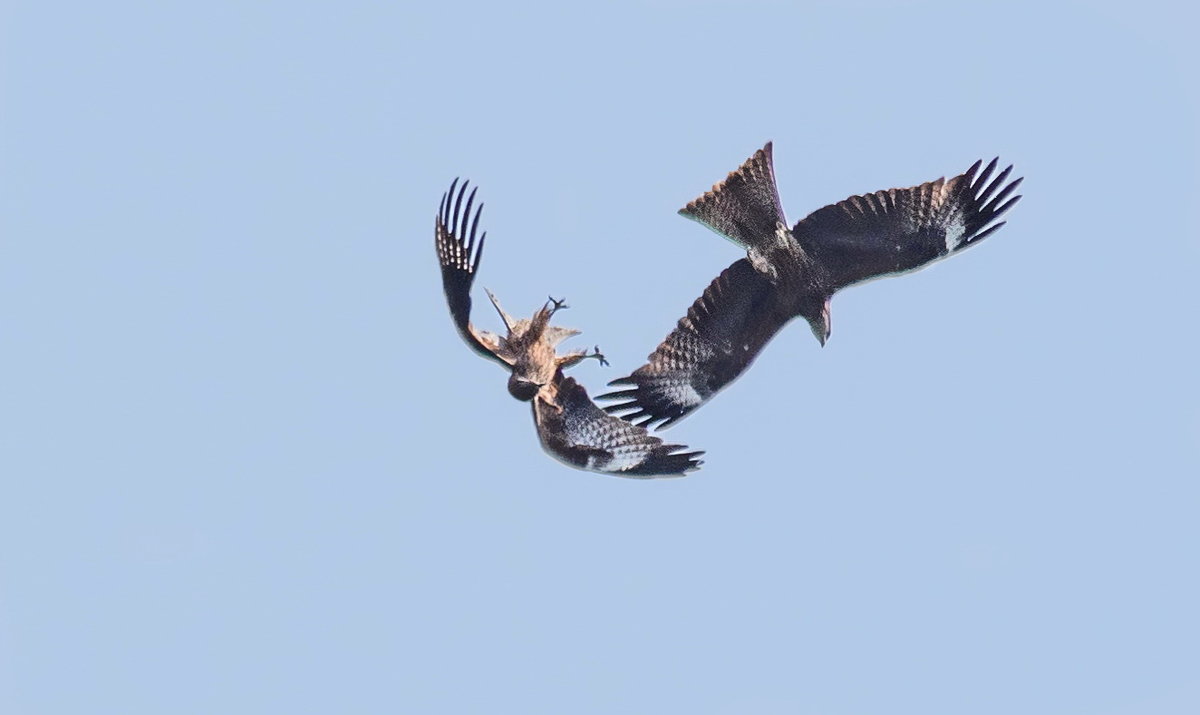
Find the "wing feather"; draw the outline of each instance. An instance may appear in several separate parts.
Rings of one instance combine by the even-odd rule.
[[[506,365],[510,364],[498,354],[499,344],[495,336],[475,328],[470,321],[471,305],[470,290],[480,263],[487,232],[478,233],[478,226],[483,206],[482,202],[472,213],[477,186],[467,196],[468,182],[464,181],[459,188],[457,177],[443,196],[435,222],[435,245],[441,269],[444,292],[453,321],[461,337],[476,353]]]
[[[592,471],[624,477],[642,478],[681,476],[700,467],[702,451],[685,452],[687,446],[664,443],[662,439],[650,435],[647,430],[608,414],[595,405],[583,387],[572,378],[562,376],[561,371],[556,377],[556,387],[552,403],[540,395],[534,401],[533,410],[535,422],[542,445],[548,453],[571,466]]]
[[[599,395],[597,399],[622,400],[604,408],[638,425],[667,427],[690,413],[739,376],[753,361],[768,341],[793,317],[776,303],[778,296],[773,284],[753,268],[747,259],[740,259],[723,271],[694,303],[676,327],[649,357],[648,362],[626,377],[612,381],[608,385],[627,388]]]
[[[795,225],[792,233],[809,254],[814,256],[827,273],[830,289],[836,290],[864,280],[914,270],[977,243],[997,230],[1004,222],[993,223],[1021,197],[1008,198],[1022,182],[1021,178],[1006,183],[1013,167],[1007,167],[988,183],[999,159],[994,159],[976,176],[982,161],[978,161],[965,172],[948,180],[940,179],[909,188],[888,190],[853,197],[817,210]]]

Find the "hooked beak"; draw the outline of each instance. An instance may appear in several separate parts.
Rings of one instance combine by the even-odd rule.
[[[831,298],[825,300],[822,311],[822,319],[824,330],[824,334],[820,341],[823,348],[831,333],[831,319],[830,314],[831,302]]]
[[[830,312],[830,299],[826,299],[821,310],[819,319],[809,318],[810,327],[812,332],[823,348],[824,347],[831,333]]]

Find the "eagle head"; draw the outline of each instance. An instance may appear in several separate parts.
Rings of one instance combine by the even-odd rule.
[[[509,393],[515,398],[520,401],[530,401],[535,397],[540,389],[541,385],[513,373],[509,378],[507,386]]]

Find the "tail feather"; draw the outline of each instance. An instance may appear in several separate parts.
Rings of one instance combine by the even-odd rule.
[[[773,171],[772,144],[769,142],[720,183],[679,211],[680,215],[696,220],[721,235],[748,249],[772,240],[778,226],[787,224],[781,206]]]

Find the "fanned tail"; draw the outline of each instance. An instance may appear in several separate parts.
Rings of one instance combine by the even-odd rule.
[[[712,189],[680,210],[679,214],[697,221],[745,248],[755,247],[772,238],[778,227],[787,225],[780,203],[772,164],[772,143],[768,142],[765,146],[744,162],[741,167]]]

